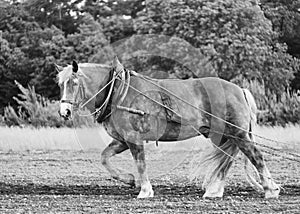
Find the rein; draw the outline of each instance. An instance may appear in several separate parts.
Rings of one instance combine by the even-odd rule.
[[[183,102],[198,110],[203,112],[224,122],[229,125],[237,128],[253,135],[261,139],[271,142],[286,144],[285,142],[278,141],[264,137],[254,133],[251,131],[244,130],[244,129],[229,122],[210,113],[206,111],[191,104],[185,100],[179,97],[175,94],[164,87],[161,86],[151,80],[151,79],[137,73],[133,71],[130,71],[130,74],[134,76],[139,77],[152,84],[156,86]],[[148,99],[172,112],[181,118],[181,124],[188,125],[186,126],[191,126],[199,135],[203,135],[196,127],[189,123],[190,122],[179,114],[179,113],[165,105],[144,94],[144,93],[135,88],[130,85],[126,85],[129,87],[133,90],[144,96]],[[125,107],[117,105],[117,109],[124,110],[132,113],[141,115],[142,116],[146,114],[152,115],[150,114],[152,113],[147,113],[143,111]],[[292,152],[284,151],[283,152],[293,157],[295,158],[290,158],[289,158],[281,154],[277,155],[290,160],[295,161],[300,163],[300,160],[296,159],[296,158],[300,158],[300,155],[297,154]],[[264,145],[255,141],[252,140],[248,142],[251,142],[266,149],[268,149],[279,152],[282,152],[280,149]],[[246,140],[236,137],[237,136],[228,135],[230,137],[241,140]],[[234,158],[229,155],[224,151],[223,150],[224,153],[235,160],[235,158]],[[210,129],[211,132],[218,133],[217,131],[211,130]],[[174,122],[180,122],[176,120],[175,120]],[[128,84],[125,81],[124,84]],[[221,148],[217,148],[220,149],[221,151]]]
[[[192,125],[184,118],[178,113],[172,109],[165,105],[149,97],[142,92],[135,88],[130,85],[130,75],[135,76],[141,78],[150,83],[156,86],[174,97],[196,109],[205,113],[224,122],[229,125],[235,127],[248,133],[250,133],[259,138],[269,141],[279,143],[285,143],[263,137],[252,132],[248,131],[229,122],[210,113],[191,104],[185,100],[179,97],[174,93],[145,77],[133,71],[125,70],[125,74],[122,70],[117,73],[113,72],[113,74],[111,78],[105,86],[104,86],[96,93],[83,104],[81,105],[71,100],[61,100],[61,103],[68,103],[74,105],[79,105],[78,109],[80,109],[87,105],[90,101],[110,85],[110,87],[105,100],[102,105],[93,112],[89,114],[78,116],[90,116],[95,115],[95,118],[98,122],[99,116],[103,115],[101,111],[106,112],[107,108],[111,108],[111,102],[113,97],[114,88],[116,79],[120,80],[121,84],[117,89],[117,99],[119,100],[115,106],[115,109],[126,111],[136,114],[142,115],[149,114],[143,111],[125,107],[120,105],[124,100],[128,92],[129,87],[134,90],[143,95],[149,99],[167,109],[175,114],[181,118],[183,124],[192,126],[192,127],[200,136],[201,134],[197,128]],[[283,152],[295,158],[288,158],[282,154],[278,155],[289,160],[300,162],[297,158],[300,158],[300,156],[294,153],[285,151]],[[249,141],[259,146],[279,152],[281,150],[270,147],[254,141]],[[112,113],[111,109],[109,109],[110,111],[101,118],[101,122],[108,118]],[[85,93],[83,85],[81,85],[78,92],[76,98],[80,92],[84,97]],[[234,160],[236,159],[231,156],[217,146],[217,148],[223,152]],[[239,139],[238,137],[230,135],[231,138]],[[217,133],[215,132],[217,131],[211,130],[209,131]],[[177,120],[173,122],[178,122]]]
[[[103,112],[100,112],[100,111],[96,114],[95,119],[100,123],[104,121],[112,114],[114,110],[119,108],[119,106],[124,100],[127,94],[129,86],[130,86],[130,71],[126,70],[125,69],[125,73],[120,71],[116,77],[116,79],[120,80],[121,85],[119,85],[116,92],[114,94],[114,86],[111,87],[106,99],[102,106],[99,108],[103,108],[104,109]],[[112,111],[112,106],[111,104],[113,100],[118,100],[117,104],[114,104],[114,108],[115,107]],[[113,99],[113,95],[115,95],[118,97],[114,97]],[[121,76],[119,75],[121,72]],[[126,88],[124,87],[126,84]]]
[[[112,71],[111,77],[110,77],[108,82],[91,97],[86,101],[82,104],[72,100],[61,100],[61,103],[68,103],[72,105],[72,106],[76,106],[76,110],[78,110],[82,109],[91,101],[95,98],[102,92],[110,85],[108,92],[105,97],[106,97],[105,100],[100,107],[96,108],[94,112],[87,114],[79,114],[79,116],[85,117],[92,116],[94,115],[96,120],[98,121],[102,121],[106,119],[111,113],[112,112],[106,112],[110,106],[110,102],[112,101],[112,97],[114,89],[116,79],[118,79],[121,81],[121,85],[118,89],[118,94],[122,94],[122,96],[119,101],[118,104],[122,103],[128,91],[130,80],[130,76],[129,71],[125,70],[127,72],[123,75],[122,70],[117,73]],[[76,99],[79,93],[84,100],[85,96],[85,91],[82,81],[79,86],[79,90],[76,95]],[[127,84],[125,89],[125,84]],[[126,83],[126,79],[128,80]],[[121,78],[120,76],[121,73]]]
[[[118,75],[114,76],[114,72],[113,69],[110,73],[110,75],[109,79],[113,80],[112,81],[110,84],[110,88],[109,89],[104,96],[105,97],[105,101],[103,102],[101,106],[96,109],[95,120],[96,118],[97,122],[102,122],[110,112],[110,105],[112,97],[113,91],[115,84],[115,80],[117,79]],[[96,96],[95,107],[96,107],[97,98]]]

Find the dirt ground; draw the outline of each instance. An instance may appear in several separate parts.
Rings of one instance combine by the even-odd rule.
[[[155,194],[152,199],[136,199],[139,190],[122,184],[111,179],[106,171],[100,165],[100,151],[79,152],[69,151],[55,151],[43,152],[39,151],[18,153],[0,153],[0,213],[300,213],[300,164],[280,158],[267,156],[267,160],[271,172],[278,183],[283,185],[279,199],[267,200],[263,198],[263,193],[255,191],[245,180],[241,158],[235,162],[229,174],[223,199],[207,200],[202,199],[203,191],[200,183],[189,180],[189,163],[198,151],[161,151],[157,150],[147,152],[149,173]],[[113,159],[113,163],[121,169],[131,172],[137,171],[128,152]]]

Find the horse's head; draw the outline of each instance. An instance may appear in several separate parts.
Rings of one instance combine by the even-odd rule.
[[[58,70],[58,83],[60,87],[61,97],[59,113],[65,120],[72,118],[73,110],[78,108],[85,96],[82,81],[80,78],[81,74],[78,70],[79,69],[78,65],[76,61],[73,61],[72,65],[68,65],[67,67],[63,67],[56,65],[56,69]]]

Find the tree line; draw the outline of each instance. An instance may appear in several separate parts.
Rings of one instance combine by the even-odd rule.
[[[25,0],[21,1],[8,0],[0,2],[0,114],[8,104],[17,108],[17,102],[12,98],[20,92],[14,80],[25,86],[30,85],[35,87],[36,92],[49,99],[57,100],[59,96],[59,89],[56,83],[56,72],[54,68],[54,63],[65,65],[69,63],[74,59],[80,62],[109,63],[114,55],[118,55],[126,66],[139,72],[158,77],[185,78],[217,75],[222,78],[236,83],[242,86],[247,81],[256,81],[265,90],[275,95],[279,99],[282,92],[300,90],[299,56],[300,58],[300,1],[284,0],[261,0],[259,5],[256,0],[221,0],[217,1],[205,0],[181,0],[177,1],[147,0],[114,0],[110,1],[98,0]],[[152,51],[152,55],[145,53],[145,49]]]

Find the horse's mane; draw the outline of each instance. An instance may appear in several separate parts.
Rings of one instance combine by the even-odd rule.
[[[79,66],[80,67],[95,67],[106,68],[110,68],[111,66],[104,64],[90,63],[82,63],[78,64]]]
[[[63,83],[71,77],[73,72],[72,69],[72,65],[67,65],[69,66],[64,67],[62,71],[61,71],[57,74],[57,78],[58,84],[62,84]],[[82,63],[78,64],[79,68],[110,68],[110,66],[108,65],[103,64],[87,63]]]

